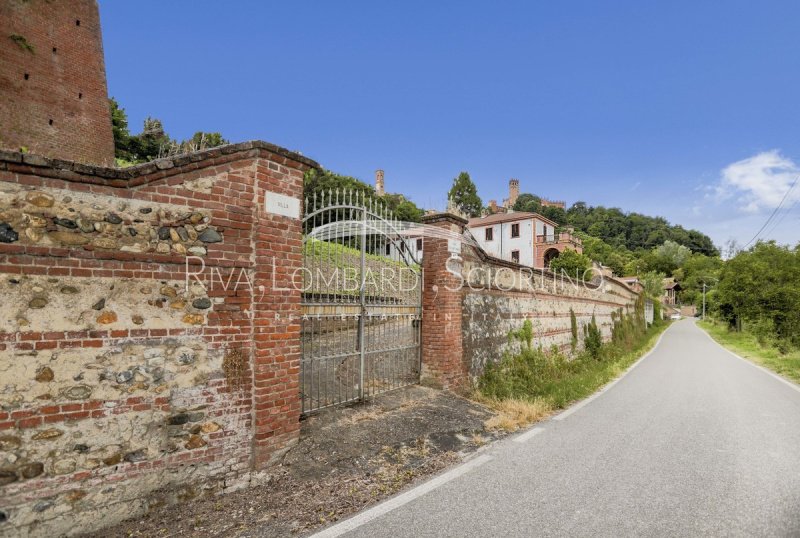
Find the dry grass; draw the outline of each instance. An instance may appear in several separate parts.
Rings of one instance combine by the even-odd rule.
[[[475,399],[491,408],[496,414],[485,422],[486,430],[499,430],[509,432],[513,432],[546,418],[553,412],[553,407],[548,401],[538,398],[532,400],[514,399],[499,400],[487,398],[477,394]]]

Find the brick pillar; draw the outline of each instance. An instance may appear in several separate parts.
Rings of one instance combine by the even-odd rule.
[[[253,384],[253,465],[256,470],[266,467],[298,439],[301,408],[299,394],[300,358],[301,288],[293,282],[302,271],[302,229],[301,216],[303,185],[303,173],[309,166],[280,156],[269,154],[256,162],[257,214],[254,225],[255,266],[253,288],[253,333],[254,345]],[[265,198],[276,194],[297,200],[297,212],[292,216],[266,212]]]
[[[447,270],[447,262],[451,255],[447,238],[425,237],[423,248],[423,267],[424,283],[422,300],[423,316],[421,329],[422,345],[422,381],[448,389],[457,389],[464,386],[468,381],[469,367],[464,363],[462,347],[462,302],[461,279]],[[455,233],[459,236],[463,233],[467,220],[451,214],[441,213],[424,217],[422,223]]]

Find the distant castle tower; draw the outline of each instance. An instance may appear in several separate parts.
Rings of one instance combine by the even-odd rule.
[[[385,194],[384,171],[380,169],[375,171],[375,188],[377,196],[382,196]]]
[[[509,197],[507,201],[509,209],[512,209],[516,202],[519,196],[519,180],[511,178],[509,182]]]
[[[21,1],[3,0],[0,4],[0,82],[0,130],[0,147],[17,151],[23,150],[39,155],[97,165],[114,165],[114,145],[107,89],[98,6],[96,0],[35,0]]]

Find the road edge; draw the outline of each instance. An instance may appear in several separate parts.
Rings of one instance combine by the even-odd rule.
[[[559,421],[564,420],[610,390],[615,385],[623,379],[644,360],[656,351],[660,345],[664,337],[672,328],[676,324],[672,323],[659,336],[652,348],[643,355],[632,364],[623,372],[611,381],[600,388],[588,397],[574,403],[569,407],[557,414],[550,417],[548,420]]]
[[[728,354],[741,361],[759,370],[778,381],[798,392],[800,392],[800,385],[791,380],[784,377],[777,373],[746,358],[739,355],[718,341],[707,331],[701,327],[700,328],[695,321],[694,326],[714,343]]]

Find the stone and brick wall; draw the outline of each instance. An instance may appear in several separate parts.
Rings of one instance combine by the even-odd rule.
[[[114,161],[114,147],[106,83],[98,6],[95,0],[3,0],[0,4],[0,133],[0,147],[18,151],[22,148],[31,153],[91,164],[112,165]]]
[[[179,488],[182,497],[246,485],[253,470],[261,469],[295,441],[299,432],[299,330],[300,292],[291,283],[301,265],[301,224],[298,218],[265,214],[266,191],[301,199],[303,172],[317,163],[263,142],[232,145],[121,170],[93,167],[16,153],[0,153],[0,535],[53,535],[76,532],[108,524],[144,510],[153,490]]]
[[[534,331],[534,344],[548,350],[554,345],[568,352],[572,341],[570,310],[575,313],[579,326],[579,336],[583,337],[583,326],[589,323],[593,315],[605,338],[610,338],[613,325],[612,313],[632,312],[638,295],[622,282],[608,278],[596,283],[577,283],[549,272],[490,257],[473,242],[466,240],[460,243],[443,239],[425,237],[422,341],[423,376],[444,387],[457,388],[466,385],[479,376],[487,362],[499,360],[510,345],[508,335],[510,330],[519,329],[526,319],[531,319]],[[424,222],[458,235],[464,233],[465,220],[449,214],[426,215]]]

